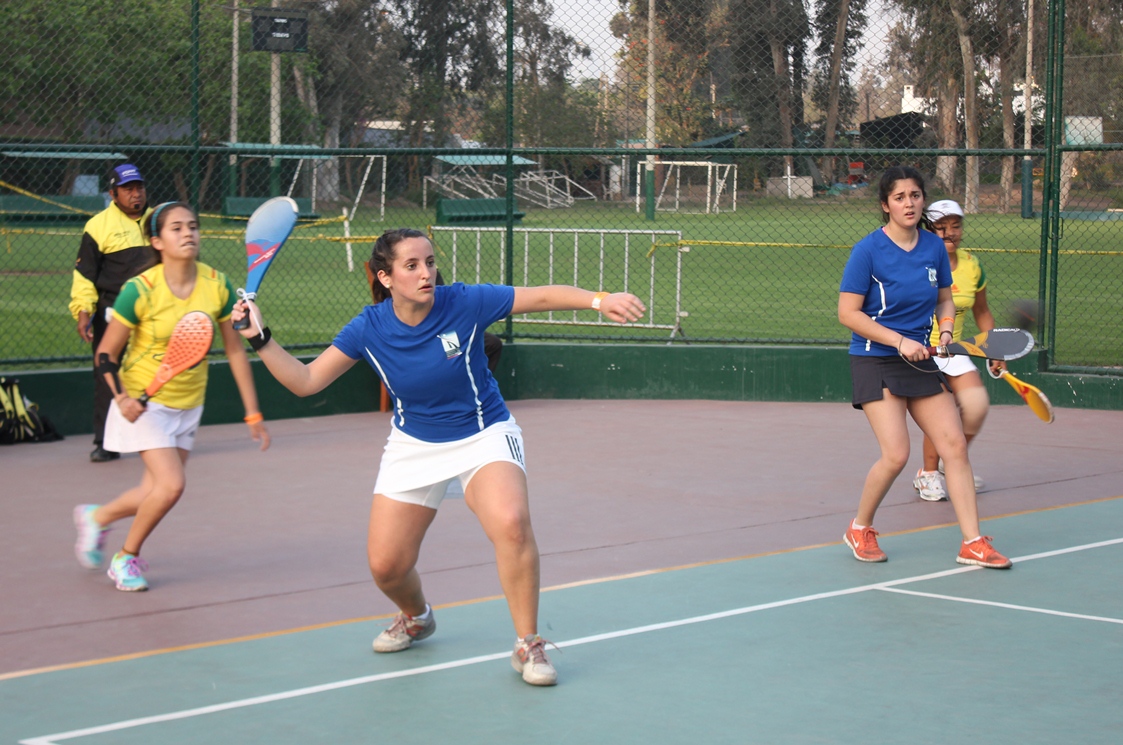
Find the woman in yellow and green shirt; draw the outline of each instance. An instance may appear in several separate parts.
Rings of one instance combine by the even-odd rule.
[[[207,380],[206,362],[173,377],[144,405],[137,399],[155,376],[175,324],[189,311],[203,311],[218,325],[232,373],[242,400],[251,437],[265,450],[270,440],[260,412],[248,358],[239,334],[233,329],[230,318],[236,293],[224,274],[198,261],[200,238],[198,219],[191,207],[182,203],[167,203],[157,206],[144,221],[145,232],[161,263],[126,282],[115,302],[112,317],[96,353],[99,371],[115,395],[106,423],[105,446],[113,452],[139,452],[145,468],[140,484],[105,505],[78,505],[73,513],[78,535],[75,552],[83,567],[100,568],[106,533],[113,522],[128,517],[134,518],[121,550],[112,557],[108,573],[120,590],[135,591],[148,589],[140,554],[142,544],[181,496],[186,485],[185,467],[201,417]]]
[[[947,249],[952,270],[952,295],[955,306],[953,341],[961,341],[967,312],[971,311],[979,331],[989,331],[995,327],[995,321],[987,302],[987,276],[980,263],[972,254],[961,248],[964,214],[959,204],[951,200],[939,200],[927,208],[927,215],[937,235],[942,238]],[[934,358],[950,385],[960,411],[964,433],[969,444],[979,434],[989,409],[989,398],[976,365],[968,355],[958,355],[945,358]],[[948,498],[943,476],[939,470],[939,458],[932,442],[925,435],[923,445],[923,464],[913,481],[914,488],[923,500],[940,501]],[[930,341],[932,347],[940,344],[937,324]],[[982,479],[974,475],[976,491],[985,487]],[[996,371],[1005,363],[991,361]]]

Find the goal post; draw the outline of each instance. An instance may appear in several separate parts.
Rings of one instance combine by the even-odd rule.
[[[657,193],[655,211],[704,214],[717,214],[723,211],[736,211],[738,168],[736,164],[719,163],[710,161],[663,161],[656,164],[657,169],[662,168],[662,183]],[[646,161],[640,159],[636,165],[636,184],[643,183],[644,172],[647,167]],[[637,213],[641,211],[641,195],[637,189],[635,205]]]

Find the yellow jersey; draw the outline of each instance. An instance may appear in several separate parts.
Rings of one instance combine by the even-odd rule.
[[[953,340],[958,342],[962,339],[966,315],[974,306],[977,293],[986,288],[987,278],[981,265],[973,255],[962,249],[956,249],[957,266],[952,273],[953,282],[951,288],[955,309]],[[939,344],[939,329],[938,320],[933,317],[933,327],[930,343],[934,346]]]
[[[201,262],[196,262],[197,275],[194,288],[189,297],[181,299],[172,293],[164,277],[164,264],[157,265],[126,282],[113,307],[113,317],[131,329],[129,344],[121,363],[120,378],[129,395],[136,399],[154,378],[160,365],[174,326],[182,316],[191,311],[203,311],[217,324],[229,319],[236,299],[234,290],[226,275]],[[163,386],[151,400],[172,408],[189,409],[203,404],[207,379],[206,361],[179,374]]]

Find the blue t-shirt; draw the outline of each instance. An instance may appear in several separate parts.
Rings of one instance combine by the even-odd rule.
[[[940,237],[921,229],[916,246],[910,251],[901,250],[880,228],[855,244],[843,272],[840,291],[864,296],[862,311],[872,319],[912,340],[927,346],[939,289],[952,285],[951,270],[946,248]],[[865,356],[897,356],[897,349],[867,339],[853,333],[849,354]]]
[[[394,401],[393,425],[408,435],[427,442],[451,442],[475,435],[486,427],[511,417],[488,366],[483,343],[483,332],[490,324],[509,315],[514,301],[514,287],[498,285],[468,285],[459,284],[435,286],[433,307],[422,323],[412,327],[401,322],[394,313],[391,301],[368,306],[343,328],[332,344],[351,359],[366,359],[382,379]]]

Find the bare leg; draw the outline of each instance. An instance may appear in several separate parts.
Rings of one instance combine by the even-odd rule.
[[[973,473],[967,455],[967,443],[962,431],[962,424],[953,397],[946,392],[931,396],[909,400],[909,410],[916,422],[932,441],[939,455],[944,461],[949,497],[955,510],[964,540],[972,540],[980,535]]]
[[[418,505],[396,501],[375,493],[372,504],[368,534],[368,557],[371,573],[378,587],[401,611],[411,616],[423,615],[427,604],[422,590],[420,577],[415,568],[424,536],[436,515],[436,510]]]
[[[125,552],[138,555],[145,540],[180,498],[185,488],[185,466],[190,451],[177,448],[159,448],[140,452],[145,469],[140,485],[128,490],[94,513],[95,519],[104,526],[126,517],[134,517],[123,546]]]
[[[481,468],[472,478],[465,491],[466,503],[476,515],[489,539],[494,545],[499,577],[518,637],[523,638],[537,633],[540,575],[539,553],[530,520],[526,479],[524,471],[513,463],[495,462]]]
[[[908,460],[910,445],[905,414],[908,400],[892,395],[888,389],[883,389],[883,400],[864,403],[863,408],[881,450],[881,457],[873,465],[867,475],[860,500],[856,520],[860,525],[872,526],[876,510]]]
[[[962,420],[964,435],[969,446],[980,431],[989,409],[989,400],[980,375],[976,372],[969,372],[959,376],[948,376],[947,380],[955,396],[957,406]],[[939,457],[933,442],[925,434],[923,442],[923,471],[933,471],[937,469]]]

